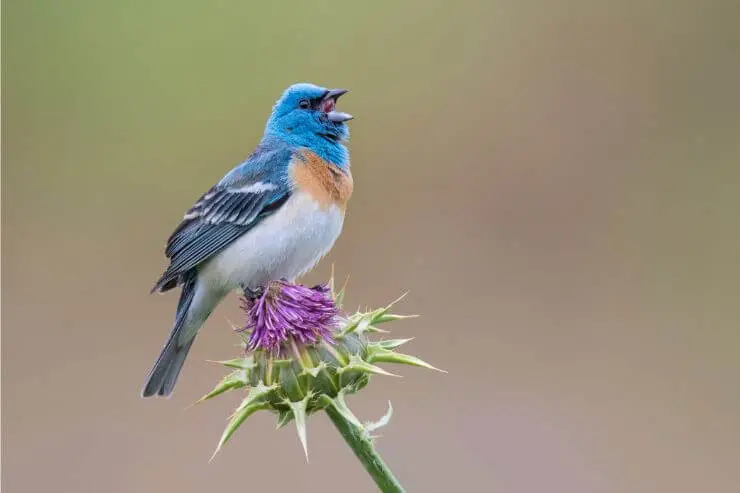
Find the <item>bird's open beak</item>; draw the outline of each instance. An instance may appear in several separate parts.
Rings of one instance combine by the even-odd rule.
[[[354,117],[347,113],[335,111],[336,102],[339,97],[348,92],[348,89],[333,89],[328,91],[321,101],[321,110],[326,114],[329,121],[336,123],[342,123],[350,120]]]

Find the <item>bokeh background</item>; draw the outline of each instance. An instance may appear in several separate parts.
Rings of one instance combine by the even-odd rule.
[[[352,89],[340,107],[356,115],[351,146],[356,187],[343,235],[329,257],[305,280],[324,281],[333,262],[340,278],[351,273],[349,304],[379,305],[410,289],[401,309],[424,316],[395,326],[398,337],[417,336],[409,350],[450,372],[444,375],[408,368],[403,379],[377,379],[350,403],[363,419],[379,418],[390,398],[396,411],[378,446],[410,492],[482,491],[513,492],[740,492],[740,221],[740,9],[737,2],[436,1],[308,2],[5,0],[2,15],[2,428],[3,492],[375,491],[371,482],[323,415],[309,426],[310,465],[306,463],[293,429],[274,430],[271,415],[255,415],[211,465],[207,462],[238,395],[184,410],[222,376],[221,369],[205,360],[235,356],[237,340],[226,320],[241,321],[235,296],[220,306],[197,341],[171,400],[140,400],[141,385],[170,327],[177,295],[151,296],[147,292],[165,265],[162,251],[165,239],[194,199],[255,147],[271,106],[284,87],[299,80]]]

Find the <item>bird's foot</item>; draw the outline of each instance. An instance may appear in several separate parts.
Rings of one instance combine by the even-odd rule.
[[[242,287],[245,297],[251,300],[255,300],[261,297],[264,293],[264,287],[259,286],[255,288],[251,288],[248,286],[242,285]]]

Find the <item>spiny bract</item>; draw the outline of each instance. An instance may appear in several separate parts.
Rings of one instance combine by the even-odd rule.
[[[326,327],[315,327],[311,333],[317,336],[307,340],[289,326],[269,328],[285,336],[277,346],[273,338],[264,346],[255,343],[254,333],[265,320],[253,318],[264,312],[253,308],[260,303],[269,303],[279,313],[281,309],[280,303],[288,303],[292,310],[310,310],[310,306],[317,306],[317,297],[326,296],[319,304],[325,312],[327,302],[335,307],[338,315],[344,295],[344,288],[338,292],[333,291],[333,278],[327,287],[318,286],[310,289],[287,284],[282,280],[278,286],[268,286],[257,300],[243,305],[249,319],[245,329],[237,329],[244,339],[245,357],[218,362],[232,370],[213,390],[197,402],[201,402],[228,391],[245,388],[249,390],[246,397],[232,415],[215,451],[214,456],[248,417],[257,411],[268,410],[276,414],[278,429],[291,421],[295,421],[300,440],[307,456],[306,421],[308,416],[332,405],[349,420],[361,426],[366,434],[388,422],[392,409],[378,422],[361,425],[344,402],[344,395],[355,393],[367,385],[371,374],[396,376],[377,366],[376,363],[397,363],[438,370],[417,357],[394,351],[412,339],[384,339],[372,341],[367,338],[367,333],[388,333],[377,325],[412,317],[389,313],[390,309],[399,299],[385,307],[348,316],[337,315],[331,323],[324,317],[314,318],[326,323]],[[277,319],[267,320],[271,325]],[[282,323],[290,324],[284,317]]]

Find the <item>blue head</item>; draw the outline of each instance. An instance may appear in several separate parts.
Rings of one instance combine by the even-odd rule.
[[[346,166],[349,162],[348,152],[345,144],[349,137],[349,129],[346,123],[353,116],[335,110],[336,100],[348,90],[340,89],[328,89],[311,84],[301,83],[290,86],[275,104],[265,129],[265,137],[276,137],[291,145],[308,148],[324,159],[340,166]]]

